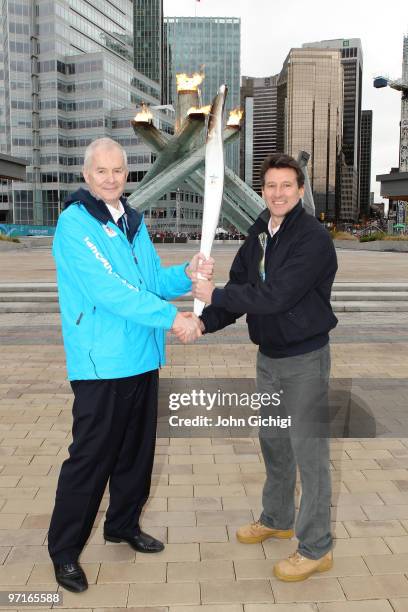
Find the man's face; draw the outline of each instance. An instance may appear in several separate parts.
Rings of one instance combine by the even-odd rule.
[[[87,167],[83,169],[83,174],[86,182],[93,193],[100,199],[111,205],[116,206],[120,197],[123,193],[127,179],[128,171],[124,164],[124,159],[121,151],[117,146],[107,147],[100,146],[93,151],[93,155]]]
[[[297,182],[297,175],[295,170],[291,168],[271,168],[267,170],[264,178],[265,182],[262,191],[262,196],[266,203],[271,214],[272,220],[279,224],[283,219],[295,206],[299,200],[304,194],[304,187],[299,188]]]

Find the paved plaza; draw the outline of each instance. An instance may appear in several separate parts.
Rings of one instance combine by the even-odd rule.
[[[135,609],[160,612],[408,612],[408,428],[405,424],[408,362],[408,312],[393,313],[391,302],[389,312],[338,312],[339,324],[332,334],[332,391],[347,399],[351,412],[367,415],[377,406],[368,434],[381,437],[360,437],[334,438],[330,447],[333,482],[332,516],[335,539],[334,568],[303,583],[283,583],[271,576],[272,564],[296,549],[296,541],[268,541],[263,544],[243,545],[235,540],[236,527],[259,517],[264,470],[257,438],[158,438],[152,494],[143,516],[143,528],[167,542],[165,552],[154,555],[135,553],[125,544],[104,543],[102,535],[103,512],[109,502],[105,496],[93,534],[81,558],[91,588],[80,596],[63,591],[63,608],[87,610]],[[0,387],[0,591],[55,591],[56,585],[45,545],[59,468],[70,442],[72,394],[66,376],[58,313],[10,313],[0,315],[1,376]],[[217,388],[217,380],[254,379],[256,347],[249,342],[244,320],[217,334],[206,336],[194,345],[183,345],[169,336],[167,364],[162,371],[162,394],[185,379],[200,380]],[[408,254],[340,251],[338,281],[408,282]],[[0,252],[0,283],[55,281],[53,260],[47,247]],[[190,258],[197,245],[158,246],[163,263],[179,263]],[[214,249],[217,265],[216,281],[225,281],[236,246],[219,244]],[[390,421],[398,438],[382,435]]]

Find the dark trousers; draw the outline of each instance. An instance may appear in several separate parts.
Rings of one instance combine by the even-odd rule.
[[[144,374],[120,379],[71,381],[71,385],[75,397],[73,407],[73,441],[69,448],[69,457],[62,465],[57,488],[56,499],[48,536],[49,554],[54,562],[67,563],[77,560],[89,536],[107,484],[109,479],[110,501],[105,520],[105,531],[110,534],[131,535],[139,531],[139,518],[144,505],[149,496],[154,455],[157,418],[158,372],[155,370]]]
[[[291,529],[295,521],[295,502],[296,466],[299,470],[302,489],[300,506],[295,528],[300,554],[310,559],[318,559],[325,555],[332,547],[330,507],[331,503],[331,488],[328,425],[328,388],[330,369],[330,349],[328,344],[322,348],[306,354],[292,357],[272,359],[259,352],[257,359],[257,385],[259,393],[280,393],[281,403],[278,407],[261,407],[262,416],[279,414],[283,417],[292,416],[292,426],[275,432],[260,428],[259,435],[267,476],[262,495],[263,510],[260,519],[262,524],[275,529]]]

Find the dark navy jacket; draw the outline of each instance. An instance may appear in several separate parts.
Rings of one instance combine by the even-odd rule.
[[[337,268],[337,259],[332,239],[327,231],[316,218],[306,213],[300,201],[284,219],[278,232],[269,241],[265,259],[265,281],[260,276],[259,265],[263,252],[259,237],[263,233],[268,235],[269,210],[263,211],[249,231],[247,238],[235,257],[230,272],[230,280],[224,288],[214,290],[211,305],[205,308],[201,316],[207,332],[214,332],[232,323],[246,312],[250,339],[260,347],[262,353],[271,357],[287,357],[311,352],[327,344],[329,331],[337,325],[337,319],[333,314],[330,302],[330,294]]]

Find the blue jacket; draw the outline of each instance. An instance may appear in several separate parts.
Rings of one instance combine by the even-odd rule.
[[[66,353],[69,380],[120,378],[139,374],[156,369],[165,363],[165,331],[171,328],[178,309],[167,301],[175,298],[191,290],[191,282],[185,272],[185,264],[166,268],[161,267],[159,258],[151,242],[141,214],[135,211],[122,200],[127,216],[127,237],[114,222],[104,202],[95,198],[87,190],[79,189],[66,203],[57,225],[53,246],[53,254],[56,261],[58,287],[64,345]]]

